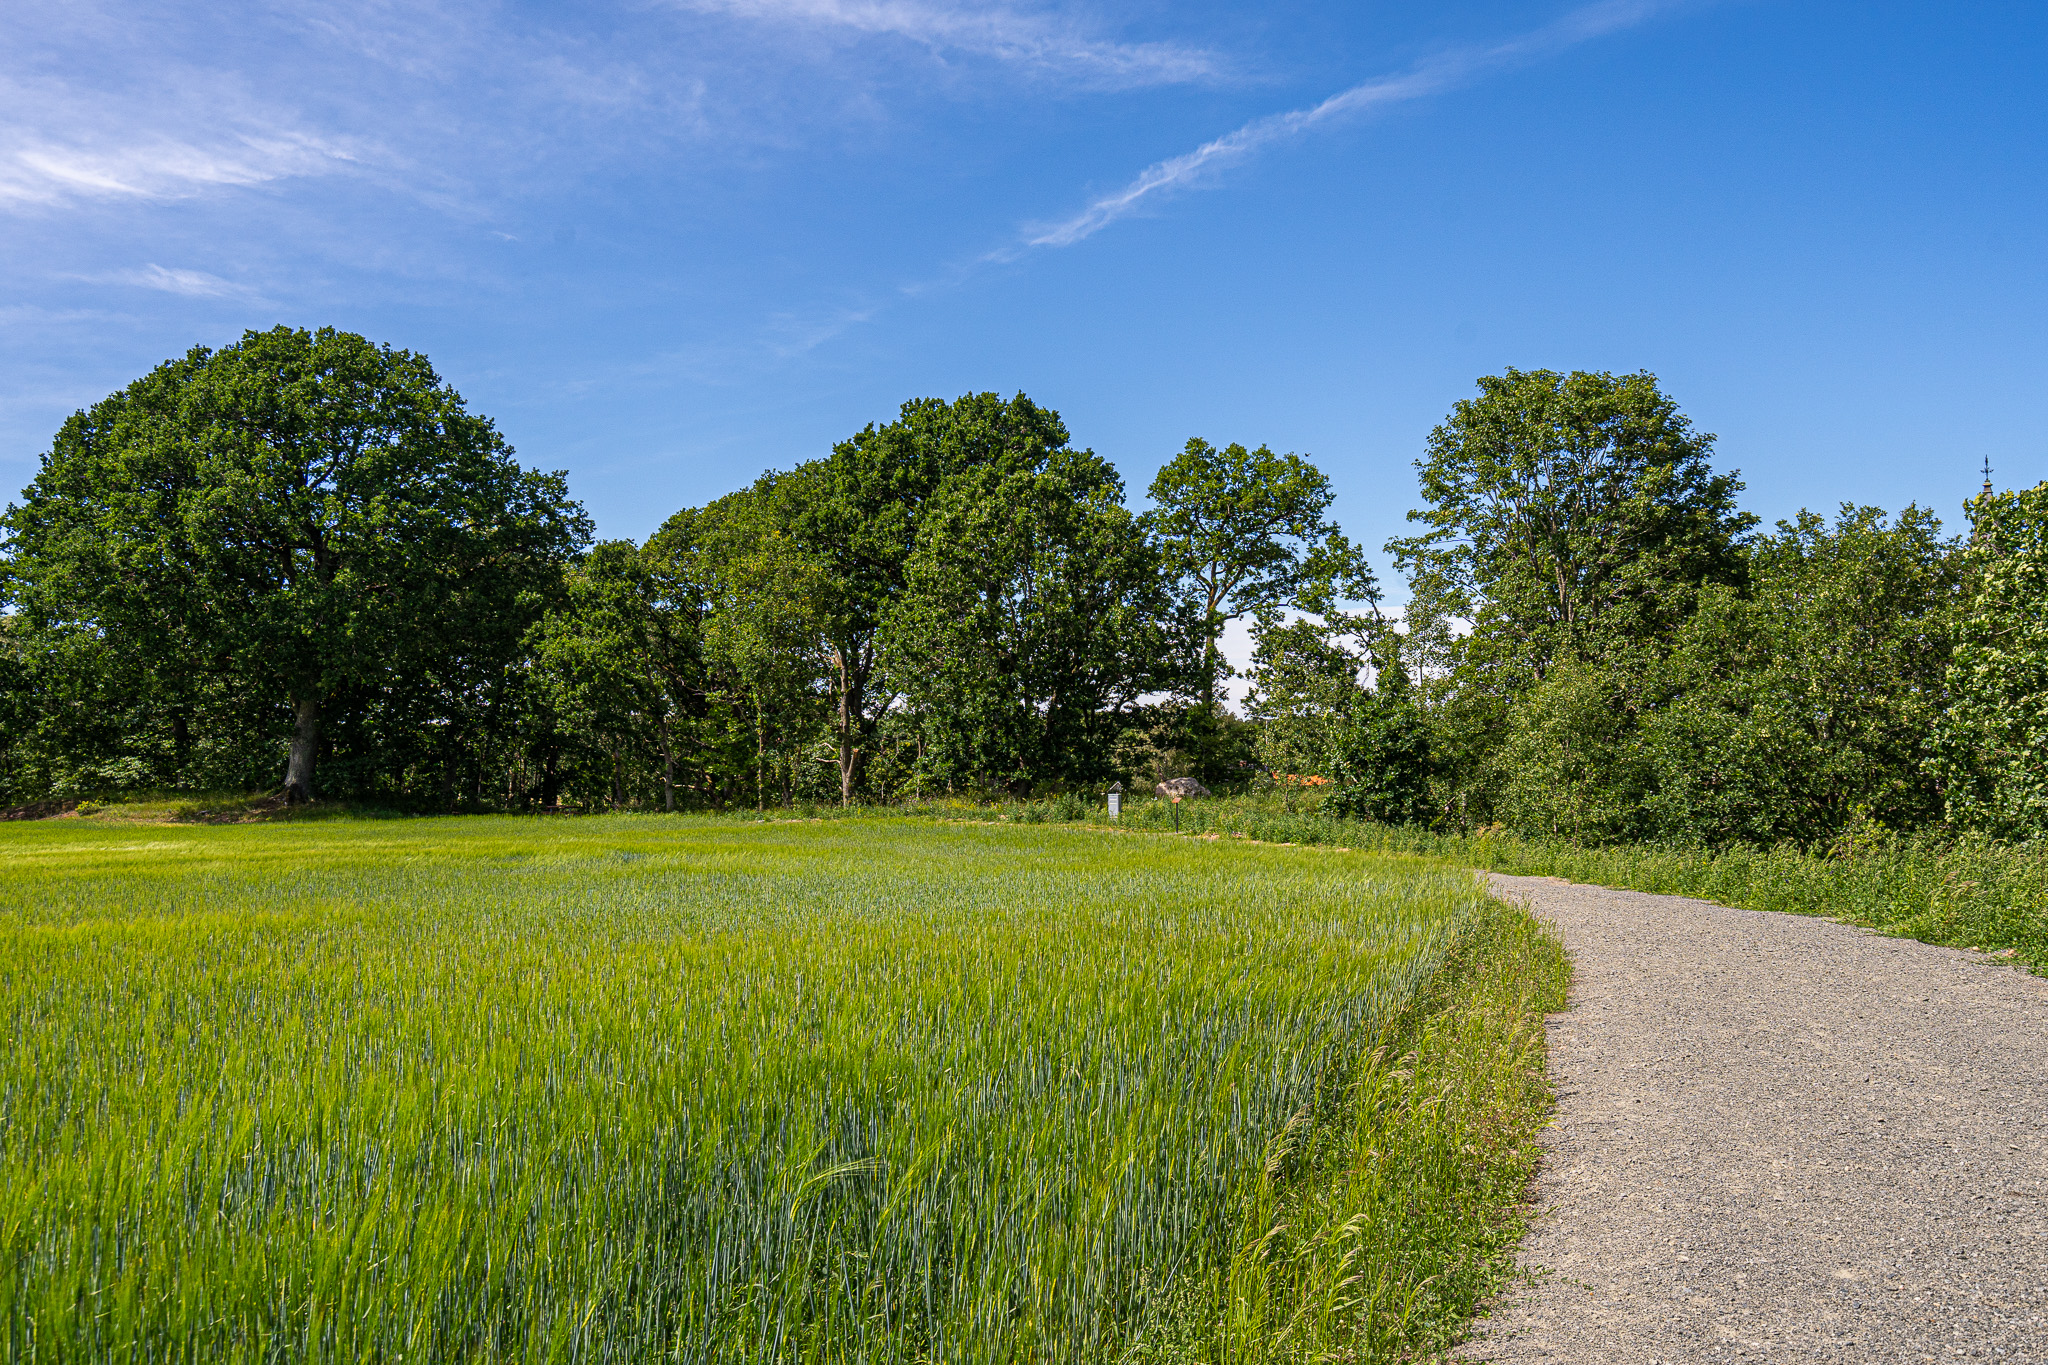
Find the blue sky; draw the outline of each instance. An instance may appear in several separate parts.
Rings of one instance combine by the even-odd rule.
[[[463,0],[276,0],[266,5],[10,0],[0,33],[0,481],[19,489],[62,418],[193,344],[229,342],[245,327],[330,324],[421,351],[538,466],[565,469],[605,535],[641,538],[669,513],[811,456],[912,396],[1022,390],[1063,412],[1076,439],[1116,461],[1134,496],[1190,435],[1305,452],[1334,478],[1340,519],[1370,548],[1401,532],[1425,435],[1478,376],[1509,366],[1653,371],[1748,482],[1747,505],[1770,520],[1810,504],[1923,502],[1952,520],[1989,455],[2003,484],[2048,479],[2043,373],[2048,346],[2048,7],[2032,4],[1682,2],[1534,3],[938,3],[934,0],[594,0],[576,7]]]

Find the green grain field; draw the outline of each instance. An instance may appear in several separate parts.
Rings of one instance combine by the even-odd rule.
[[[1428,1066],[1393,1067],[1386,1046],[1416,1046],[1418,1003],[1499,916],[1464,873],[1428,861],[1069,828],[616,817],[333,822],[232,827],[49,821],[0,826],[0,1351],[14,1361],[315,1361],[1046,1362],[1254,1357],[1289,1330],[1264,1258],[1263,1227],[1318,1130],[1322,1199],[1386,1165],[1387,1133],[1359,1128],[1358,1097]],[[1328,1240],[1329,1272],[1285,1292],[1325,1294],[1318,1341],[1350,1340],[1357,1360],[1395,1349],[1437,1260],[1497,1264],[1524,1162],[1470,1163],[1463,1130],[1443,1132],[1445,1232],[1416,1234],[1413,1191],[1385,1197],[1414,1248]],[[1474,1115],[1541,1083],[1524,1055],[1496,1076]],[[1357,1292],[1360,1250],[1380,1261],[1373,1303]],[[1450,1081],[1415,1121],[1445,1126]]]

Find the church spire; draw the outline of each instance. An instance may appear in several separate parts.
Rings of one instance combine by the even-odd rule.
[[[1985,533],[1985,527],[1982,518],[1989,513],[1989,500],[1992,494],[1992,466],[1988,454],[1984,458],[1982,496],[1973,509],[1966,504],[1972,520],[1972,529],[1969,541],[1974,545],[1983,540]]]

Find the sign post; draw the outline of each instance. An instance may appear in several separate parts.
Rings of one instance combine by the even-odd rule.
[[[1121,783],[1112,783],[1106,794],[1107,813],[1110,820],[1120,820],[1122,791]]]
[[[1175,832],[1179,834],[1180,826],[1179,807],[1183,800],[1212,795],[1196,778],[1183,776],[1160,782],[1154,787],[1157,793],[1168,798],[1173,806]]]

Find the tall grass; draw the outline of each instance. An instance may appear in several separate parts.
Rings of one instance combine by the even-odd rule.
[[[1518,840],[1492,840],[1475,864],[1503,872],[1551,876],[1657,893],[1685,895],[1751,909],[1821,915],[1932,943],[2004,954],[2039,972],[2048,971],[2048,849],[2002,845],[1983,840],[1894,837],[1823,855],[1792,848],[1707,850],[1642,846],[1596,849]]]
[[[2003,844],[1976,838],[1874,832],[1821,852],[1793,847],[1722,849],[1635,845],[1596,848],[1496,831],[1461,836],[1331,817],[1315,809],[1314,798],[1296,798],[1301,809],[1289,810],[1282,795],[1183,803],[1180,828],[1188,834],[1340,846],[1383,854],[1406,854],[1516,875],[1550,875],[1573,881],[1705,899],[1743,908],[1820,915],[1938,944],[2002,953],[2040,973],[2048,972],[2048,846]],[[1125,828],[1154,831],[1173,828],[1173,811],[1165,801],[1147,800],[1126,808]],[[1106,819],[1091,805],[1087,820]]]
[[[1535,1135],[1551,1104],[1543,1073],[1544,1014],[1563,1008],[1570,967],[1561,946],[1532,920],[1497,904],[1475,922],[1421,997],[1369,1055],[1360,1056],[1324,1108],[1299,1112],[1269,1147],[1263,1173],[1244,1209],[1232,1254],[1179,1285],[1170,1311],[1141,1346],[1135,1359],[1207,1365],[1434,1359],[1463,1339],[1476,1308],[1507,1280],[1528,1213],[1522,1199],[1539,1155]]]
[[[693,819],[468,819],[215,828],[54,822],[0,828],[0,1348],[12,1360],[230,1361],[343,1360],[941,1362],[1102,1361],[1175,1339],[1205,1359],[1252,1359],[1199,1344],[1278,1335],[1278,1309],[1219,1319],[1201,1303],[1270,1275],[1272,1304],[1355,1282],[1336,1231],[1286,1263],[1328,1264],[1302,1281],[1247,1262],[1243,1230],[1323,1182],[1311,1221],[1348,1208],[1346,1189],[1408,1168],[1359,1143],[1410,1094],[1413,1121],[1383,1140],[1460,1145],[1482,1130],[1416,1090],[1430,1063],[1367,1064],[1375,1038],[1424,1058],[1438,993],[1502,921],[1463,873],[1434,864],[1043,829],[885,821],[755,824]],[[1462,1303],[1387,1237],[1365,1242],[1384,1281],[1447,1323]],[[1332,1307],[1361,1344],[1395,1341],[1382,1298]],[[1412,1187],[1379,1215],[1430,1222]],[[1441,1260],[1470,1261],[1472,1243],[1445,1232]],[[1512,1151],[1489,1179],[1518,1180]]]

